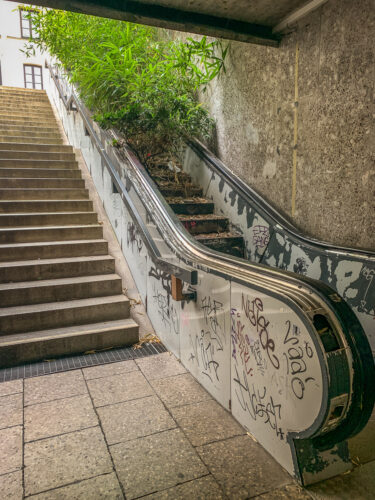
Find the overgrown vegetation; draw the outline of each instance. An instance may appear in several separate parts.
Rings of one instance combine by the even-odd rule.
[[[83,101],[94,113],[94,119],[105,128],[115,128],[122,132],[144,162],[152,155],[169,153],[173,154],[180,146],[186,136],[208,137],[211,131],[212,121],[207,111],[197,100],[197,93],[199,89],[204,91],[209,82],[225,69],[224,62],[227,49],[218,41],[210,42],[204,37],[198,41],[190,38],[186,42],[170,40],[161,30],[146,26],[55,10],[42,9],[32,15],[33,23],[38,36],[25,50],[29,54],[35,45],[56,57],[68,74],[71,81],[76,87]]]

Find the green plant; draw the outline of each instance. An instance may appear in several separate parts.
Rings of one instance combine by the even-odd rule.
[[[207,111],[197,100],[198,89],[205,90],[210,81],[218,75],[221,70],[225,71],[224,61],[227,51],[218,40],[209,42],[206,37],[196,40],[189,38],[186,42],[170,40],[155,28],[68,12],[42,9],[32,15],[32,21],[39,37],[28,45],[25,52],[29,53],[35,45],[58,59],[85,103],[94,113],[94,118],[103,128],[116,128],[126,136],[127,140],[134,148],[143,162],[152,154],[169,151],[173,154],[180,148],[183,140],[187,136],[208,137],[213,125]]]

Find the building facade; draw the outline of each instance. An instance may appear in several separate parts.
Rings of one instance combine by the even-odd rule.
[[[0,0],[0,85],[36,89],[46,89],[48,82],[46,71],[44,67],[45,54],[41,54],[39,50],[35,49],[35,54],[29,57],[22,51],[25,49],[25,43],[29,40],[30,36],[34,36],[31,20],[27,17],[28,11],[22,9],[22,4],[11,1],[4,0]]]

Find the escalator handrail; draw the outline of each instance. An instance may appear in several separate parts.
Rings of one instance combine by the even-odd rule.
[[[46,63],[50,70],[56,86],[66,109],[74,111],[79,111],[88,132],[95,144],[96,148],[100,155],[109,172],[113,182],[124,203],[138,229],[153,260],[162,270],[177,277],[190,284],[195,285],[197,282],[197,271],[186,268],[172,263],[162,258],[158,248],[153,239],[147,227],[141,217],[127,191],[119,175],[102,145],[93,127],[91,122],[82,108],[80,101],[75,94],[73,89],[69,99],[63,92],[59,83],[58,78],[48,64]]]
[[[236,175],[201,142],[197,139],[189,139],[186,144],[206,163],[211,170],[215,171],[226,180],[226,181],[237,192],[251,205],[255,205],[264,218],[272,221],[276,225],[281,226],[284,231],[303,243],[305,245],[332,253],[350,255],[359,259],[375,259],[375,251],[368,249],[359,249],[332,244],[306,235],[301,231],[289,220],[253,189],[249,186]]]

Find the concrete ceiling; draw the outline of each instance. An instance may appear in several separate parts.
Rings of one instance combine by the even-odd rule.
[[[212,36],[265,45],[278,46],[281,37],[279,32],[291,23],[328,0],[179,0],[36,0],[27,3],[111,18],[193,33],[197,33]]]

